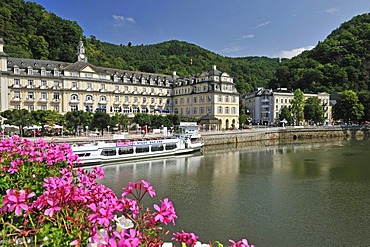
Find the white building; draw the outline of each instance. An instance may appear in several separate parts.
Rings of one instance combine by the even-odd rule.
[[[291,106],[291,102],[294,96],[294,91],[288,90],[287,88],[269,89],[259,88],[257,91],[250,94],[245,95],[242,100],[242,104],[251,118],[253,124],[269,125],[279,123],[279,117],[281,110],[284,106],[289,107]],[[329,104],[330,99],[330,95],[327,93],[320,93],[316,94],[310,93],[304,93],[304,98],[306,99],[310,97],[317,97],[320,99],[323,108],[325,121],[328,123],[331,121],[331,108]]]

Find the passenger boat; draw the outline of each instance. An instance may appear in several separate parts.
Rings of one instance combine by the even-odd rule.
[[[72,149],[73,153],[79,156],[79,160],[85,165],[89,165],[109,163],[140,159],[151,159],[166,156],[186,154],[200,151],[203,146],[203,142],[201,139],[201,135],[197,132],[190,133],[178,133],[170,137],[149,138],[131,139],[120,139],[109,141],[101,141],[82,144],[76,144],[72,145]]]

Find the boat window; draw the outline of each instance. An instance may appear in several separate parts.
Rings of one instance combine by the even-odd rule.
[[[176,149],[177,145],[176,147],[176,144],[167,144],[166,146],[166,150],[171,150]]]
[[[78,157],[85,157],[90,156],[90,153],[79,153],[78,155],[77,153]]]
[[[141,147],[136,147],[136,153],[140,153],[149,152],[149,146],[139,146]]]
[[[116,150],[114,149],[104,149],[103,151],[102,149],[101,155],[104,156],[115,156],[116,154]]]
[[[133,147],[125,147],[123,148],[119,148],[118,153],[119,155],[132,154],[133,154]]]
[[[162,145],[154,145],[151,147],[151,151],[153,152],[158,151],[163,151],[164,150],[164,146]]]

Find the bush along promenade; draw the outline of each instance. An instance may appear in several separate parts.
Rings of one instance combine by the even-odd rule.
[[[154,197],[156,193],[148,181],[131,182],[123,190],[121,198],[117,197],[111,189],[96,181],[104,177],[104,172],[99,166],[89,171],[82,169],[77,156],[72,154],[71,148],[67,143],[59,144],[46,142],[41,139],[33,141],[16,137],[0,141],[0,246],[7,246],[129,246],[205,246],[198,242],[198,238],[195,234],[182,231],[173,233],[171,241],[164,243],[164,237],[170,233],[164,228],[170,224],[174,224],[177,217],[173,204],[167,197],[159,201],[150,208],[145,208],[141,200],[146,196]],[[245,238],[239,241],[230,240],[229,246],[251,246]],[[224,246],[216,241],[206,246]]]

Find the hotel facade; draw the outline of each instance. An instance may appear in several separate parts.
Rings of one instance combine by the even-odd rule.
[[[97,109],[105,111],[110,114],[126,114],[131,118],[137,113],[160,114],[178,114],[182,116],[199,118],[204,128],[218,130],[239,127],[239,96],[232,78],[226,73],[217,70],[216,65],[209,71],[189,77],[181,78],[174,73],[169,75],[139,72],[100,67],[89,64],[82,41],[77,45],[77,61],[73,63],[54,61],[29,59],[9,57],[4,51],[4,42],[0,37],[0,112],[10,109],[25,109],[29,111],[44,110],[52,110],[64,114],[69,111],[81,110],[94,113]]]
[[[280,114],[283,107],[290,107],[292,101],[294,97],[294,92],[286,88],[270,89],[259,88],[258,90],[250,94],[243,96],[241,102],[242,107],[248,112],[250,117],[253,124],[267,125],[268,126],[274,124],[279,124],[280,120],[279,119]],[[326,93],[320,93],[316,94],[310,93],[304,93],[305,100],[310,97],[318,97],[321,103],[323,109],[325,122],[327,124],[331,122],[332,117],[331,113],[330,98],[330,94]]]

